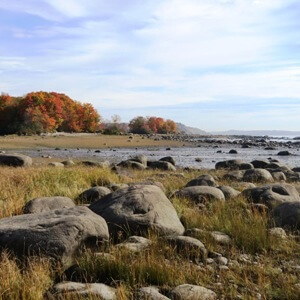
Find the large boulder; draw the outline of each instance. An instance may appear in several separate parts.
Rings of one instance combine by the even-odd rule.
[[[275,222],[276,226],[281,227],[285,227],[290,228],[296,230],[300,230],[300,201],[295,201],[297,202],[289,202],[283,203],[277,206],[272,212],[272,216]]]
[[[250,169],[252,170],[248,170],[244,173],[243,180],[244,181],[248,182],[263,183],[268,182],[272,182],[274,181],[272,176],[270,172],[264,169]]]
[[[217,295],[212,291],[204,287],[189,284],[185,284],[178,286],[172,290],[172,299],[177,300],[213,300],[217,299]]]
[[[96,242],[101,242],[109,239],[109,234],[107,225],[104,219],[99,216],[86,207],[74,207],[33,214],[29,214],[0,219],[0,249],[12,251],[19,257],[30,255],[40,255],[49,257],[60,261],[64,264],[69,264],[72,260],[72,256],[79,250],[82,245],[96,245]]]
[[[239,194],[240,196],[240,192],[236,190],[229,186],[218,186],[217,188],[221,190],[222,191],[224,195],[226,200],[232,199],[238,196]]]
[[[265,160],[255,160],[250,163],[255,167],[253,168],[265,169],[269,163],[269,161]]]
[[[197,178],[190,181],[186,184],[186,187],[193,186],[209,186],[216,187],[217,185],[214,179],[214,177],[208,174],[206,175],[202,175]]]
[[[96,186],[86,190],[83,192],[78,196],[78,200],[82,203],[91,203],[99,200],[108,194],[112,192],[111,191],[109,188],[101,186]]]
[[[218,169],[235,170],[241,170],[250,169],[254,167],[251,164],[243,162],[244,161],[237,159],[233,159],[235,160],[229,160],[218,162],[216,163],[215,168]]]
[[[264,204],[268,206],[269,208],[273,208],[284,202],[289,202],[300,201],[299,193],[295,187],[289,184],[275,184],[271,185],[267,185],[259,187],[244,190],[242,193],[250,202]]]
[[[36,198],[31,200],[26,203],[23,211],[25,214],[29,214],[46,212],[52,210],[66,208],[70,208],[75,206],[73,200],[67,197],[43,197],[39,198]]]
[[[16,167],[27,167],[32,165],[32,159],[28,156],[20,154],[0,154],[0,165]]]
[[[213,200],[224,201],[225,199],[223,192],[217,188],[208,186],[194,186],[190,187],[186,187],[180,190],[175,193],[175,196],[182,198],[188,198],[198,203],[203,203],[208,202]]]
[[[184,228],[180,221],[172,204],[159,187],[152,185],[135,185],[130,187],[118,190],[91,204],[90,209],[104,218],[107,222],[111,233],[116,234],[119,230],[123,230],[133,233],[142,233],[150,229],[156,231],[159,235],[183,234]]]

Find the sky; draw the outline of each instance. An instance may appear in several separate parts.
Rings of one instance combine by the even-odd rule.
[[[149,116],[155,115],[173,120],[208,131],[219,131],[232,129],[247,130],[271,129],[280,130],[300,130],[300,0],[0,0],[0,91],[15,96],[20,96],[32,91],[52,91],[64,93],[76,100],[92,103],[106,120],[115,114],[119,114],[124,122],[138,115]]]

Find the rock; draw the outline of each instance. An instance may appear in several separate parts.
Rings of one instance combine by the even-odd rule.
[[[166,161],[157,161],[149,162],[148,160],[148,168],[152,169],[156,169],[170,171],[176,171],[176,169],[174,165]]]
[[[117,245],[117,247],[126,249],[129,251],[138,253],[148,248],[152,244],[151,240],[148,239],[140,236],[130,236],[128,240],[124,242]]]
[[[272,182],[274,181],[272,176],[271,173],[264,169],[250,169],[252,170],[248,170],[244,173],[243,180],[243,181],[252,182],[264,183],[267,182]]]
[[[101,283],[95,283],[87,284],[76,282],[63,282],[55,285],[52,292],[56,299],[65,296],[69,299],[72,299],[80,297],[91,299],[96,299],[109,300],[117,300],[117,290],[106,285]]]
[[[221,257],[217,257],[216,260],[219,265],[226,266],[228,263],[228,259],[226,257],[220,256]]]
[[[62,164],[66,167],[73,166],[76,164],[71,160],[65,160],[67,161],[63,161]]]
[[[300,201],[296,201],[294,202],[286,202],[279,205],[272,211],[272,216],[275,222],[276,226],[281,227],[286,227],[290,229],[299,230],[300,230]]]
[[[269,161],[265,160],[255,160],[250,163],[255,167],[253,168],[264,169],[265,169],[269,163]]]
[[[155,230],[159,235],[183,234],[184,228],[180,221],[172,204],[162,191],[158,186],[148,185],[144,186],[133,186],[118,190],[91,204],[90,209],[104,218],[108,223],[109,228],[111,233],[116,234],[119,230],[123,229],[132,233],[139,233],[150,229]]]
[[[214,187],[204,186],[193,186],[191,187],[186,187],[180,190],[175,193],[175,196],[179,197],[183,197],[192,199],[192,200],[197,202],[202,203],[208,202],[212,200],[224,201],[225,199],[224,195],[222,191]]]
[[[227,153],[232,154],[238,154],[237,150],[233,149],[232,149]]]
[[[150,181],[149,179],[149,181],[134,183],[128,185],[132,186],[147,185],[153,185],[159,187],[164,193],[166,190],[164,186],[161,182],[157,181]]]
[[[101,186],[97,186],[86,190],[83,192],[78,196],[78,200],[82,203],[91,203],[99,200],[105,196],[111,193],[111,191],[109,188]]]
[[[287,235],[284,229],[280,227],[275,227],[268,230],[268,231],[271,236],[275,238],[284,239],[288,238],[287,237]]]
[[[219,244],[224,245],[231,245],[232,243],[232,241],[230,237],[226,234],[222,232],[217,231],[216,231],[209,232],[210,235],[214,240],[216,242]]]
[[[108,161],[101,162],[89,161],[82,161],[81,164],[85,166],[93,167],[108,168],[109,168],[110,164]]]
[[[0,219],[0,249],[6,249],[13,252],[19,257],[31,255],[47,256],[60,261],[66,265],[70,263],[73,255],[78,251],[83,244],[90,245],[95,245],[97,241],[101,242],[109,239],[109,235],[107,225],[104,219],[94,213],[86,207],[74,207],[72,208],[61,209],[40,213],[23,215]]]
[[[58,168],[64,168],[65,166],[63,163],[59,162],[52,162],[48,164],[48,166]]]
[[[217,299],[217,295],[212,291],[206,288],[199,286],[187,284],[177,286],[175,289],[172,290],[172,299],[177,300],[215,300]]]
[[[240,169],[240,165],[244,163],[243,161],[239,160],[228,160],[226,161],[222,161],[217,163],[215,166],[216,169],[221,169],[234,170],[238,170]]]
[[[109,188],[113,191],[119,190],[120,189],[127,188],[128,186],[128,184],[124,184],[120,183],[122,184],[113,184],[109,185]]]
[[[287,179],[286,175],[282,172],[273,172],[271,173],[274,180],[277,181],[286,181]]]
[[[249,201],[255,203],[259,203],[267,205],[269,208],[273,208],[280,204],[284,202],[290,202],[299,201],[300,203],[300,198],[298,192],[294,186],[287,184],[275,184],[271,185],[267,185],[255,188],[244,190],[242,193]]]
[[[222,191],[224,195],[226,200],[232,199],[238,196],[239,194],[240,196],[240,192],[236,190],[229,186],[218,186],[217,188],[221,190]]]
[[[213,176],[209,175],[202,175],[197,178],[190,181],[186,184],[186,187],[195,186],[209,186],[216,187],[217,185]]]
[[[23,210],[24,214],[30,214],[46,212],[52,210],[66,208],[70,208],[75,206],[73,200],[67,197],[42,197],[40,198],[36,198],[29,201],[25,204],[25,206]]]
[[[3,166],[22,167],[27,167],[32,165],[32,159],[28,156],[27,156],[20,154],[0,154],[0,167],[1,165]]]
[[[300,172],[300,167],[296,167],[291,170],[295,172]]]
[[[203,243],[202,243],[197,239],[192,237],[186,236],[168,236],[164,238],[166,239],[166,241],[174,247],[176,247],[179,252],[183,251],[187,254],[193,256],[198,254],[199,255],[203,258],[207,255],[207,251]]]
[[[233,183],[232,183],[234,188],[242,190],[251,188],[255,188],[256,186],[255,184],[248,182],[235,182]]]
[[[174,167],[176,164],[176,163],[173,157],[169,156],[165,157],[164,157],[159,160],[160,161],[165,161],[171,163]]]
[[[134,161],[139,163],[145,166],[146,167],[147,167],[147,163],[148,159],[147,156],[143,155],[140,155],[136,156],[132,158],[128,159],[131,161]]]
[[[288,151],[281,151],[276,154],[279,156],[286,156],[293,155]]]
[[[242,181],[244,176],[245,172],[244,170],[239,170],[235,171],[231,171],[224,175],[223,178],[227,180],[234,181]]]
[[[118,164],[118,166],[125,168],[135,169],[138,170],[142,170],[146,169],[145,165],[136,161],[126,160],[128,161],[123,161]]]
[[[140,300],[170,300],[170,299],[160,293],[158,288],[156,287],[151,286],[149,287],[143,287],[139,289],[136,293],[136,297],[133,299]]]

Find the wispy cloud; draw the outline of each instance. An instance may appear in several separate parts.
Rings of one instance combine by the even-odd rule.
[[[299,26],[300,21],[296,12],[299,5],[297,0],[114,0],[107,1],[78,0],[12,0],[0,2],[0,35],[2,43],[0,49],[0,90],[14,94],[23,94],[31,90],[52,90],[64,92],[77,99],[92,102],[101,111],[113,114],[116,110],[123,111],[136,108],[136,112],[157,112],[157,107],[169,107],[169,116],[207,128],[212,126],[188,117],[175,113],[177,106],[191,104],[195,106],[187,113],[200,116],[207,107],[213,108],[207,118],[211,120],[218,116],[218,126],[230,128],[241,126],[239,117],[224,111],[232,99],[238,99],[236,106],[242,105],[244,112],[240,111],[240,115],[246,115],[251,107],[256,107],[263,101],[271,105],[279,100],[283,104],[286,98],[298,101],[300,93]],[[300,124],[294,113],[286,123],[279,125],[284,129],[294,129],[295,124]],[[259,117],[261,110],[257,110],[256,115],[259,120],[254,126],[266,127],[266,121]],[[268,115],[269,122],[273,119],[275,124],[279,114]],[[300,114],[300,106],[293,106],[293,110]],[[253,127],[253,122],[244,117],[244,121]],[[255,110],[251,116],[255,119]]]

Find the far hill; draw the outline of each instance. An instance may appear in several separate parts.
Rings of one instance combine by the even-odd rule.
[[[278,136],[298,136],[300,135],[300,131],[296,131],[276,130],[251,130],[247,131],[241,130],[227,130],[229,131],[212,132],[212,134],[225,135],[237,135],[242,136],[240,135],[259,136],[273,136],[271,137]]]
[[[177,132],[182,134],[199,135],[208,135],[208,133],[198,128],[192,127],[187,126],[181,123],[176,123],[177,131]]]

